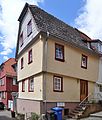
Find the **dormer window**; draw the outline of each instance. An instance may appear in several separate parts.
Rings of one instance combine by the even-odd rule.
[[[23,31],[20,35],[20,47],[22,47],[23,43]]]
[[[98,48],[99,52],[102,52],[102,44],[98,43]]]
[[[91,41],[91,44],[90,42],[92,50],[96,51],[100,53],[102,53],[102,41],[101,41],[98,39]]]
[[[30,20],[27,25],[27,36],[29,36],[32,32],[32,20]]]

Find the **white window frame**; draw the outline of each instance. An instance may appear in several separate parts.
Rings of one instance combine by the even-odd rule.
[[[12,83],[13,85],[17,85],[17,79],[15,78],[13,78]]]
[[[6,98],[6,94],[3,90],[2,92],[2,99],[5,99]]]
[[[56,91],[62,91],[62,77],[54,76],[53,87],[54,87],[53,90]]]
[[[59,44],[55,43],[55,59],[60,61],[64,62],[64,46]]]
[[[0,86],[4,86],[5,84],[4,78],[1,78],[0,81]]]

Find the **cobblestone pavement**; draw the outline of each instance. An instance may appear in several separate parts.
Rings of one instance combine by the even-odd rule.
[[[0,120],[15,120],[15,118],[11,118],[11,112],[6,110],[2,111],[0,111]]]

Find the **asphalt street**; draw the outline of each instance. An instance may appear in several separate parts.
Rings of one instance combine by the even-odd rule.
[[[11,118],[11,112],[9,111],[4,110],[6,111],[0,111],[0,120],[15,120],[15,118]]]

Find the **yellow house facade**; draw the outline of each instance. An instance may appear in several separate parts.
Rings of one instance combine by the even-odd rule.
[[[94,92],[95,83],[98,77],[99,61],[99,54],[88,46],[89,42],[81,36],[81,33],[54,17],[37,7],[26,3],[26,4],[19,18],[20,26],[19,24],[18,40],[17,45],[16,56],[18,63],[18,71],[19,95],[17,101],[17,112],[25,114],[31,112],[35,112],[39,114],[44,113],[49,110],[53,107],[57,106],[62,107],[66,110],[72,109],[90,94]],[[89,39],[85,34],[84,36]]]

